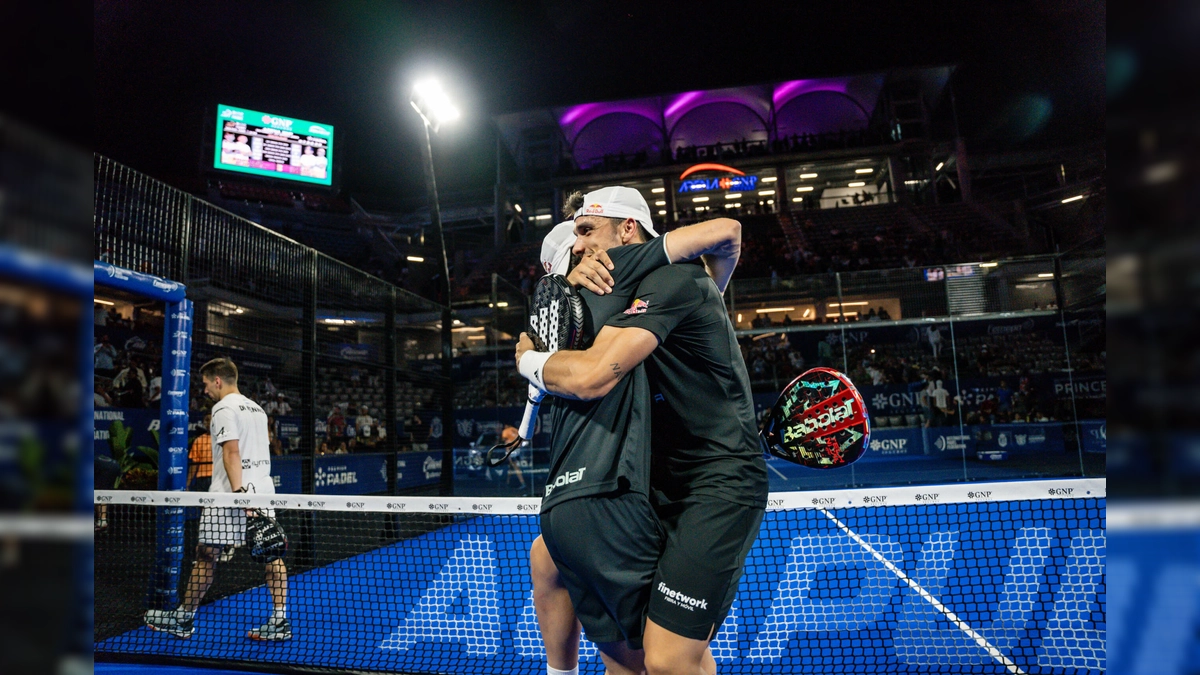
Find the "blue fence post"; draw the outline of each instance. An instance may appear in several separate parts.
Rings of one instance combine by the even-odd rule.
[[[162,370],[162,404],[160,409],[159,440],[159,490],[182,490],[186,488],[189,395],[193,308],[191,300],[167,301],[165,311]],[[178,605],[178,590],[183,558],[184,536],[184,507],[170,506],[163,509],[157,521],[157,539],[153,606],[160,608],[173,608]]]

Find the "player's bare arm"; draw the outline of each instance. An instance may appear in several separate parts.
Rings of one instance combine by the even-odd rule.
[[[669,260],[675,263],[701,258],[710,277],[714,279],[720,290],[724,292],[740,258],[741,236],[741,225],[739,221],[728,218],[718,218],[674,230],[664,235],[664,244]],[[588,253],[567,276],[567,280],[572,286],[586,288],[600,296],[611,292],[614,281],[610,273],[615,267],[605,251],[596,250]]]
[[[692,260],[698,257],[702,259],[709,275],[716,283],[720,291],[724,291],[735,269],[740,255],[741,241],[741,225],[739,221],[727,218],[718,218],[674,230],[664,235],[667,254],[672,263]]]
[[[563,397],[581,400],[590,400],[602,398],[628,373],[645,359],[658,345],[657,337],[648,330],[634,327],[622,328],[604,326],[589,349],[580,351],[559,351],[550,356],[544,366],[542,375],[546,391]],[[522,333],[517,346],[516,356],[518,363],[526,351],[532,350],[534,346],[527,334]]]
[[[222,461],[229,479],[232,491],[238,491],[243,487],[242,478],[242,468],[239,445],[237,440],[229,440],[222,444]]]

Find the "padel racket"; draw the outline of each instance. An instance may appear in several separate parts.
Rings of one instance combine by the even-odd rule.
[[[530,336],[537,351],[555,352],[561,349],[577,349],[582,345],[584,330],[584,309],[582,301],[575,289],[560,275],[545,275],[538,283],[534,290],[527,332]],[[528,392],[528,398],[523,417],[518,429],[518,438],[506,444],[498,444],[488,449],[487,460],[489,466],[496,467],[503,463],[515,449],[532,438],[536,425],[538,410],[545,393],[530,384]],[[493,452],[502,448],[505,452],[497,459],[493,459]]]
[[[774,456],[812,468],[825,469],[844,467],[859,459],[865,452],[869,442],[870,425],[863,399],[848,377],[835,370],[821,367],[808,370],[787,385],[768,414],[760,434],[763,450]]]

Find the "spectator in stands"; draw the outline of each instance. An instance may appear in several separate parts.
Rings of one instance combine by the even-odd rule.
[[[950,396],[949,391],[944,388],[942,380],[937,380],[930,394],[933,404],[933,422],[932,426],[944,426],[947,416],[950,412],[949,403]]]
[[[268,401],[265,407],[265,412],[270,416],[286,416],[291,414],[292,410],[285,394],[278,391],[275,395],[274,400]]]
[[[878,386],[885,384],[885,377],[883,372],[874,364],[867,365],[867,374],[871,379],[872,385]]]
[[[996,397],[999,411],[1004,412],[1009,412],[1012,408],[1012,403],[1013,393],[1005,380],[1001,380],[996,392]]]
[[[211,419],[211,413],[205,415],[202,421],[198,426],[202,433],[193,440],[189,452],[189,469],[187,483],[187,489],[193,491],[207,492],[211,487],[213,458],[212,453],[212,443],[210,431]]]
[[[129,364],[117,374],[113,381],[113,388],[116,393],[120,405],[124,407],[141,407],[144,403],[144,394],[148,385],[148,381],[138,359],[134,358],[130,360]]]
[[[375,445],[385,445],[387,436],[386,426],[382,420],[376,420],[373,426],[372,432],[372,436],[375,440]]]
[[[282,444],[278,436],[276,424],[268,424],[268,443],[271,455],[274,456],[280,456],[284,454]]]
[[[98,380],[94,382],[94,407],[113,407],[113,401],[109,394],[106,386]]]
[[[277,388],[272,381],[269,375],[266,375],[262,383],[262,387],[264,392],[267,397],[273,399],[279,392]]]
[[[329,439],[323,439],[320,443],[317,451],[317,455],[328,455],[333,453],[330,447]]]
[[[365,438],[370,434],[375,421],[369,413],[368,407],[364,405],[360,407],[359,414],[355,420],[355,425],[358,435]]]
[[[940,330],[935,326],[930,325],[926,329],[926,337],[931,347],[934,359],[939,359],[941,347],[943,341]]]
[[[146,405],[149,407],[158,407],[161,400],[162,386],[162,376],[153,369],[151,369],[151,375],[146,396]]]
[[[354,447],[356,444],[356,439],[358,435],[356,425],[349,418],[344,426],[343,434],[347,442],[348,450],[353,451]]]
[[[111,377],[115,371],[115,361],[118,355],[116,348],[111,344],[108,334],[101,335],[100,341],[94,348],[94,369],[96,374]]]
[[[341,438],[344,434],[344,430],[346,423],[340,407],[334,406],[327,419],[327,434],[330,439],[335,441]]]
[[[347,449],[347,445],[344,441],[338,442],[338,444],[334,454],[341,455],[347,454],[348,450]]]

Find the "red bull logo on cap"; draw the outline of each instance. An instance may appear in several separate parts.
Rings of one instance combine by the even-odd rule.
[[[596,203],[594,204],[590,204],[583,209],[583,215],[604,215],[604,207],[600,204]]]

